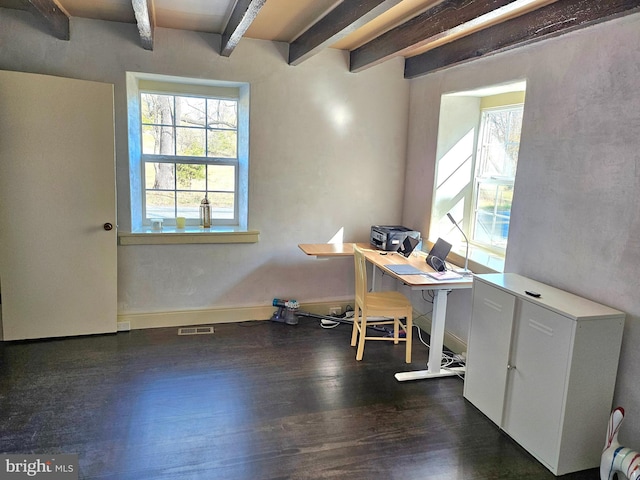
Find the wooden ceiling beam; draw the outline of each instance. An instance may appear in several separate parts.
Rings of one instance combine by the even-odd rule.
[[[289,45],[289,65],[297,65],[314,55],[324,48],[328,47],[399,3],[401,0],[344,0]]]
[[[350,52],[350,72],[357,72],[378,64],[400,53],[405,49],[418,47],[424,45],[434,38],[446,32],[511,3],[516,0],[445,0],[417,16],[379,36],[374,39]]]
[[[229,57],[238,44],[240,40],[251,24],[255,19],[260,10],[266,2],[266,0],[238,0],[225,29],[222,36],[221,52],[219,53],[223,56]]]
[[[469,35],[416,56],[405,60],[405,78],[414,78],[454,65],[463,63],[479,57],[507,50],[579,29],[604,21],[640,11],[640,0],[610,0],[602,2],[590,0],[558,0],[556,2]]]
[[[27,8],[31,12],[44,22],[55,37],[62,40],[70,40],[69,16],[65,10],[54,0],[23,0],[22,2]]]
[[[141,40],[142,47],[147,50],[153,50],[155,22],[154,9],[153,0],[131,0]]]

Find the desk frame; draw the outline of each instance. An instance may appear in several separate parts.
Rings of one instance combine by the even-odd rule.
[[[447,281],[439,281],[427,276],[426,274],[434,271],[426,264],[425,255],[421,252],[408,258],[396,253],[377,250],[368,244],[356,244],[365,250],[365,258],[374,266],[372,286],[375,290],[375,278],[377,269],[401,282],[413,290],[430,290],[434,292],[428,364],[426,370],[396,373],[395,378],[400,381],[435,378],[460,375],[464,373],[465,367],[441,368],[448,292],[455,289],[466,289],[472,287],[472,278]],[[300,244],[299,248],[308,255],[324,258],[330,257],[353,256],[353,242],[343,244]],[[385,266],[389,264],[409,264],[425,272],[425,275],[397,275]]]

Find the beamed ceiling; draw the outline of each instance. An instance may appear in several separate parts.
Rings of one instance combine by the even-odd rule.
[[[640,11],[640,0],[344,0],[17,0],[0,0],[0,7],[27,10],[40,19],[43,29],[61,40],[74,41],[69,18],[79,17],[136,24],[140,35],[140,48],[154,50],[154,29],[158,27],[207,32],[221,35],[220,55],[229,57],[243,37],[289,43],[289,64],[298,65],[325,48],[334,48],[349,51],[350,71],[357,72],[396,56],[405,57],[405,78],[413,78],[479,57],[578,29],[606,20]]]

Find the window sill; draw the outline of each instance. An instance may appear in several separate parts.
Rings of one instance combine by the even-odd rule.
[[[235,230],[233,228],[215,227],[206,230],[198,227],[190,227],[183,229],[177,229],[170,227],[164,227],[162,231],[153,230],[149,228],[138,231],[130,232],[118,232],[119,245],[160,245],[183,244],[220,244],[257,243],[259,239],[259,231]]]
[[[494,253],[475,246],[470,246],[469,250],[468,267],[472,272],[481,274],[488,273],[498,273],[504,271],[504,257],[499,256]],[[464,266],[465,260],[465,249],[464,247],[460,249],[453,248],[447,259],[459,267]]]

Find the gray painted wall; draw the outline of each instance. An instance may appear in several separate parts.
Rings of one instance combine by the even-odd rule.
[[[614,402],[627,410],[627,416],[621,430],[620,440],[640,449],[640,356],[635,339],[640,339],[640,209],[640,15],[636,14],[532,45],[489,57],[412,80],[407,175],[403,220],[407,224],[427,224],[431,210],[429,188],[433,183],[440,98],[441,94],[522,79],[527,81],[524,119],[505,271],[519,273],[624,311],[627,317]],[[448,323],[448,328],[462,338],[467,339],[468,316]],[[459,293],[451,302],[451,311],[469,302],[469,293]],[[607,351],[594,351],[592,355],[607,356]]]
[[[353,263],[348,259],[321,261],[307,257],[297,248],[298,243],[326,242],[343,227],[345,241],[368,241],[370,225],[378,223],[397,224],[401,218],[405,169],[409,82],[403,79],[403,63],[399,58],[359,74],[348,73],[346,53],[330,49],[294,68],[286,63],[287,44],[243,39],[230,58],[218,56],[220,36],[160,28],[155,31],[155,46],[152,52],[141,49],[136,25],[71,18],[71,41],[64,42],[50,36],[25,12],[0,9],[0,68],[114,83],[115,93],[118,221],[120,229],[129,230],[130,218],[125,71],[132,71],[251,83],[249,228],[260,231],[260,243],[245,245],[118,246],[118,312],[123,314],[269,305],[274,297],[295,298],[305,302],[353,297]]]

